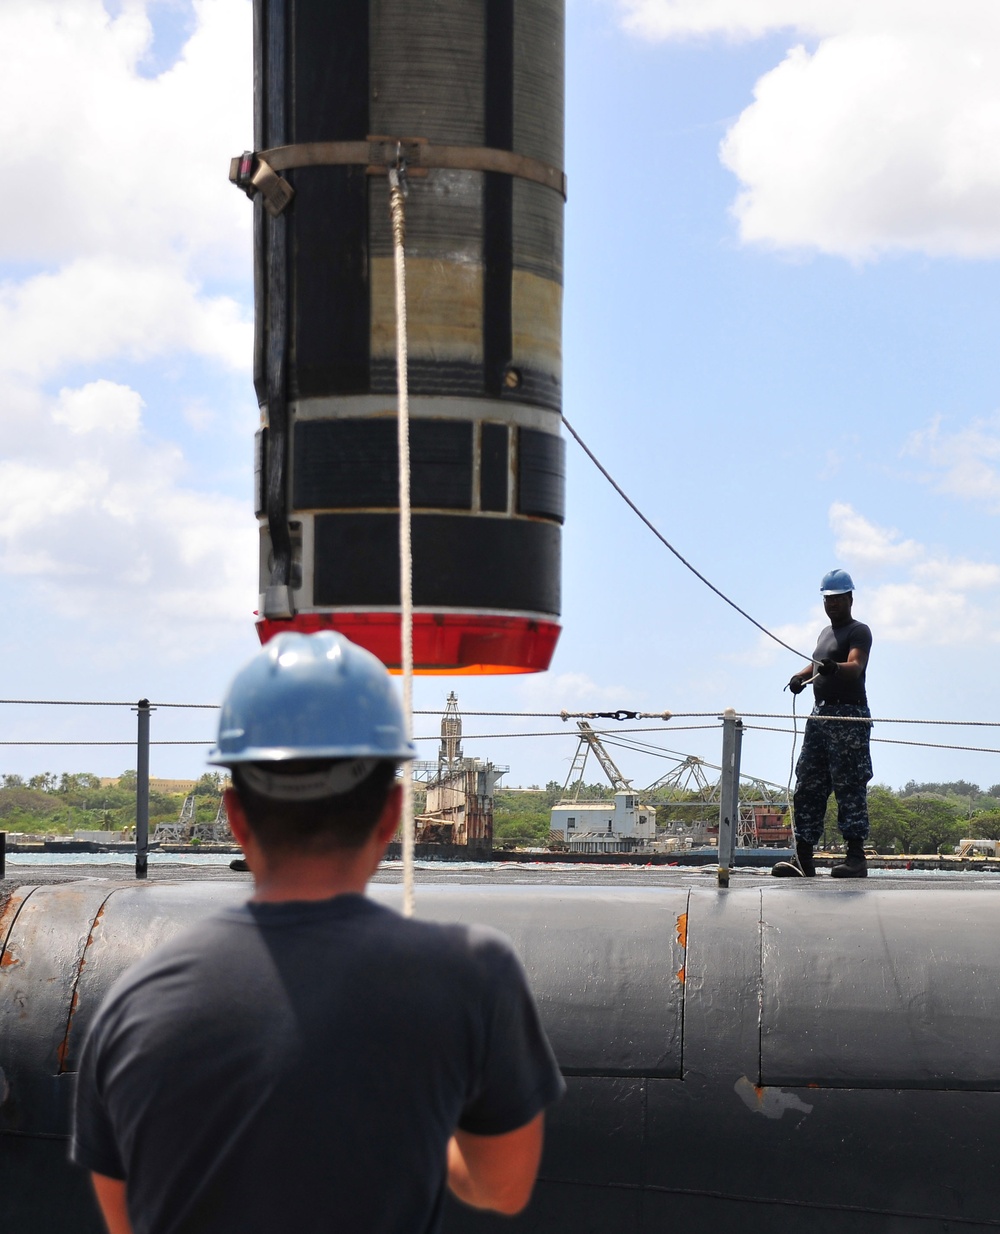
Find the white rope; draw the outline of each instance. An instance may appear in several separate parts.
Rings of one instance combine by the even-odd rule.
[[[793,739],[791,750],[787,788],[787,800],[789,821],[792,833],[793,848],[796,852],[795,860],[798,864],[797,851],[797,838],[795,824],[792,785],[794,778],[795,760],[798,736],[796,706],[796,698],[793,693],[792,697]]]
[[[789,773],[787,788],[787,802],[788,814],[792,835],[793,856],[790,863],[804,874],[798,852],[798,838],[795,820],[794,805],[794,795],[792,791],[792,783],[795,776],[795,760],[798,737],[796,699],[796,694],[792,692],[792,703],[793,739],[790,758]],[[814,674],[804,685],[812,684],[820,674]]]
[[[388,171],[394,252],[397,352],[399,484],[399,532],[401,612],[400,617],[403,699],[408,741],[413,737],[413,614],[410,473],[405,264],[404,246],[405,234],[404,192],[398,165]],[[415,841],[412,762],[407,761],[403,766],[402,852],[403,868],[403,915],[409,917],[414,913],[414,871]]]

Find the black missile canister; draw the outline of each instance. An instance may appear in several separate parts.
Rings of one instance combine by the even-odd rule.
[[[406,248],[413,560],[414,656],[417,671],[453,673],[536,671],[547,668],[559,633],[561,524],[564,516],[564,444],[560,435],[563,170],[564,0],[337,0],[255,0],[255,151],[233,160],[231,178],[253,197],[255,215],[255,384],[262,415],[256,455],[256,506],[261,529],[259,631],[263,641],[283,629],[336,628],[395,668],[400,662],[396,317],[387,171],[396,166],[406,182]]]

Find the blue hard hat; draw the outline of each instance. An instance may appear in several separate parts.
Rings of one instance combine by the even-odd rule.
[[[229,688],[221,710],[217,745],[208,756],[209,764],[227,766],[253,762],[279,762],[302,759],[370,759],[405,761],[416,758],[416,748],[408,739],[402,703],[386,669],[376,657],[336,632],[325,631],[309,635],[290,632],[273,637],[238,673]]]
[[[825,574],[821,582],[820,590],[822,595],[833,595],[849,593],[854,591],[854,585],[851,576],[845,571],[841,569],[835,569]]]

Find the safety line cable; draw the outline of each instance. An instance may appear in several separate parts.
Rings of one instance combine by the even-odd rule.
[[[595,730],[595,734],[609,744],[643,753],[686,758],[691,756],[641,742],[627,743],[616,740],[621,734],[638,733],[709,731],[721,728],[720,722],[693,725],[610,730]],[[132,746],[136,744],[134,740],[0,740],[0,746]],[[533,731],[519,732],[463,733],[462,741],[563,737],[573,735],[564,730]],[[871,741],[920,747],[965,750],[973,752],[1000,752],[991,748],[931,743],[872,737]],[[194,746],[211,747],[215,741],[211,737],[201,740],[152,740],[150,745]],[[756,724],[745,724],[745,729],[793,735],[793,730]],[[413,735],[413,742],[440,742],[440,734]],[[842,720],[847,722],[886,723],[891,721],[872,721],[849,717],[825,717],[829,720]],[[790,715],[763,718],[793,719]],[[704,766],[715,766],[700,759]],[[822,717],[808,717],[817,721]]]
[[[1000,727],[1000,721],[901,718],[897,717],[864,717],[825,715],[809,715],[807,718],[819,721],[876,724],[905,724],[931,726],[958,726],[995,728]],[[789,720],[793,718],[791,713],[754,713],[737,709],[737,715],[743,719],[774,719]],[[717,710],[706,712],[675,712],[671,715],[676,719],[697,719],[719,717],[721,713]]]
[[[647,753],[686,760],[691,755],[637,739],[626,739],[621,737],[616,733],[602,733],[602,744],[639,753]],[[698,759],[699,765],[707,765],[703,760]],[[676,731],[690,731],[690,728],[683,728]],[[718,728],[717,724],[705,727]]]
[[[0,746],[51,747],[105,746],[136,746],[136,739],[126,740],[0,740]],[[192,746],[209,747],[215,744],[211,738],[203,741],[181,740],[162,740],[150,741],[150,746]]]
[[[102,706],[135,708],[138,701],[81,700],[26,699],[0,699],[0,704],[21,705],[68,706],[80,706],[97,707]],[[209,704],[191,703],[153,702],[149,704],[151,709],[171,708],[178,709],[204,709],[219,710],[221,704]]]
[[[970,752],[1000,754],[1000,748],[994,748],[974,747],[965,745],[934,743],[885,738],[871,737],[870,741],[883,744],[894,744],[909,747],[943,749]],[[791,730],[759,725],[746,725],[747,730],[770,732],[789,735]]]
[[[625,710],[610,712],[542,712],[518,711],[462,710],[462,717],[538,719],[609,719],[622,720],[671,719],[709,719],[722,717],[720,710],[693,712],[636,712]],[[854,723],[904,724],[931,726],[954,726],[1000,728],[1000,721],[882,717],[854,717],[817,715],[810,718],[822,721],[836,721]],[[79,706],[136,707],[136,701],[35,699],[0,699],[0,705]],[[160,702],[150,702],[150,709],[202,709],[219,710],[219,704]],[[745,719],[793,719],[791,713],[754,713],[736,709],[739,716]],[[439,716],[443,713],[438,709],[419,709],[412,712],[413,716]],[[658,727],[640,730],[622,729],[616,731],[661,731]],[[670,725],[678,731],[684,731],[678,726]]]
[[[47,746],[136,746],[134,740],[0,740],[0,747],[9,746],[42,747]],[[570,735],[564,730],[539,732],[463,734],[462,741],[530,738],[541,737],[563,737]],[[150,741],[150,745],[165,746],[194,746],[209,747],[214,744],[213,738],[199,741],[185,740]],[[718,724],[688,726],[670,731],[698,731],[720,728]],[[413,742],[440,742],[440,734],[414,735]],[[643,732],[663,731],[656,729],[620,730],[626,732],[634,731]],[[605,738],[604,732],[597,735]]]
[[[807,661],[815,663],[813,657],[800,652],[773,633],[751,616],[704,576],[671,544],[614,479],[589,448],[563,414],[562,421],[569,432],[600,472],[637,516],[671,553],[692,573],[722,600],[778,645]]]
[[[413,616],[409,417],[408,397],[406,284],[405,279],[405,168],[399,148],[396,166],[388,169],[390,207],[394,252],[396,326],[396,357],[398,400],[399,516],[401,664],[404,710],[407,740],[412,739],[413,693]],[[408,759],[402,767],[402,796],[403,915],[409,917],[414,913],[414,875],[415,837],[412,764]]]
[[[493,739],[577,736],[564,730],[552,730],[550,731],[505,732],[462,734],[462,741]],[[721,723],[663,728],[652,728],[613,730],[610,734],[595,730],[596,735],[603,739],[623,733],[635,732],[639,733],[695,731],[720,729]],[[440,734],[432,736],[416,737],[415,741],[441,741]]]

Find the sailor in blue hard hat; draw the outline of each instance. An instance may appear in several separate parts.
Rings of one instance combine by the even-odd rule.
[[[72,1157],[92,1172],[109,1230],[238,1230],[242,1234],[338,1229],[402,1234],[437,1229],[447,1189],[470,1205],[512,1215],[527,1204],[542,1153],[544,1109],[565,1089],[520,964],[504,936],[481,927],[406,919],[363,892],[400,820],[397,766],[415,755],[395,686],[379,660],[336,633],[278,634],[237,675],[222,706],[214,763],[231,769],[235,788],[227,794],[231,826],[246,852],[254,879],[253,897],[206,918],[146,957],[114,990],[96,1017],[79,1065]]]
[[[854,590],[854,584],[850,575],[842,569],[834,569],[826,574],[821,581],[820,590],[823,596],[847,594],[852,594]]]
[[[244,801],[281,803],[279,831],[284,838],[315,831],[314,844],[326,833],[316,822],[326,801],[366,785],[387,800],[399,762],[415,758],[415,748],[408,739],[402,707],[388,673],[376,657],[338,634],[329,631],[311,636],[289,632],[274,638],[235,676],[221,710],[217,745],[207,761],[230,768],[234,783],[226,798],[227,812],[238,840],[243,844]],[[251,829],[245,839],[250,847],[259,847],[259,836]],[[257,876],[263,877],[267,849],[258,858]],[[235,861],[233,869],[248,869],[246,861]],[[398,814],[398,791],[391,803]],[[262,818],[276,811],[261,812]]]
[[[866,673],[872,641],[870,627],[854,619],[852,612],[854,583],[847,571],[837,568],[824,575],[819,586],[830,625],[821,631],[811,663],[792,676],[787,687],[796,695],[812,681],[816,701],[806,725],[801,753],[797,762],[793,807],[796,853],[794,861],[777,863],[771,872],[778,877],[815,877],[814,846],[822,836],[829,794],[836,794],[838,827],[846,843],[846,859],[830,871],[835,878],[858,878],[867,876],[864,843],[869,833],[867,785],[873,775],[870,754],[870,719],[866,691]]]

